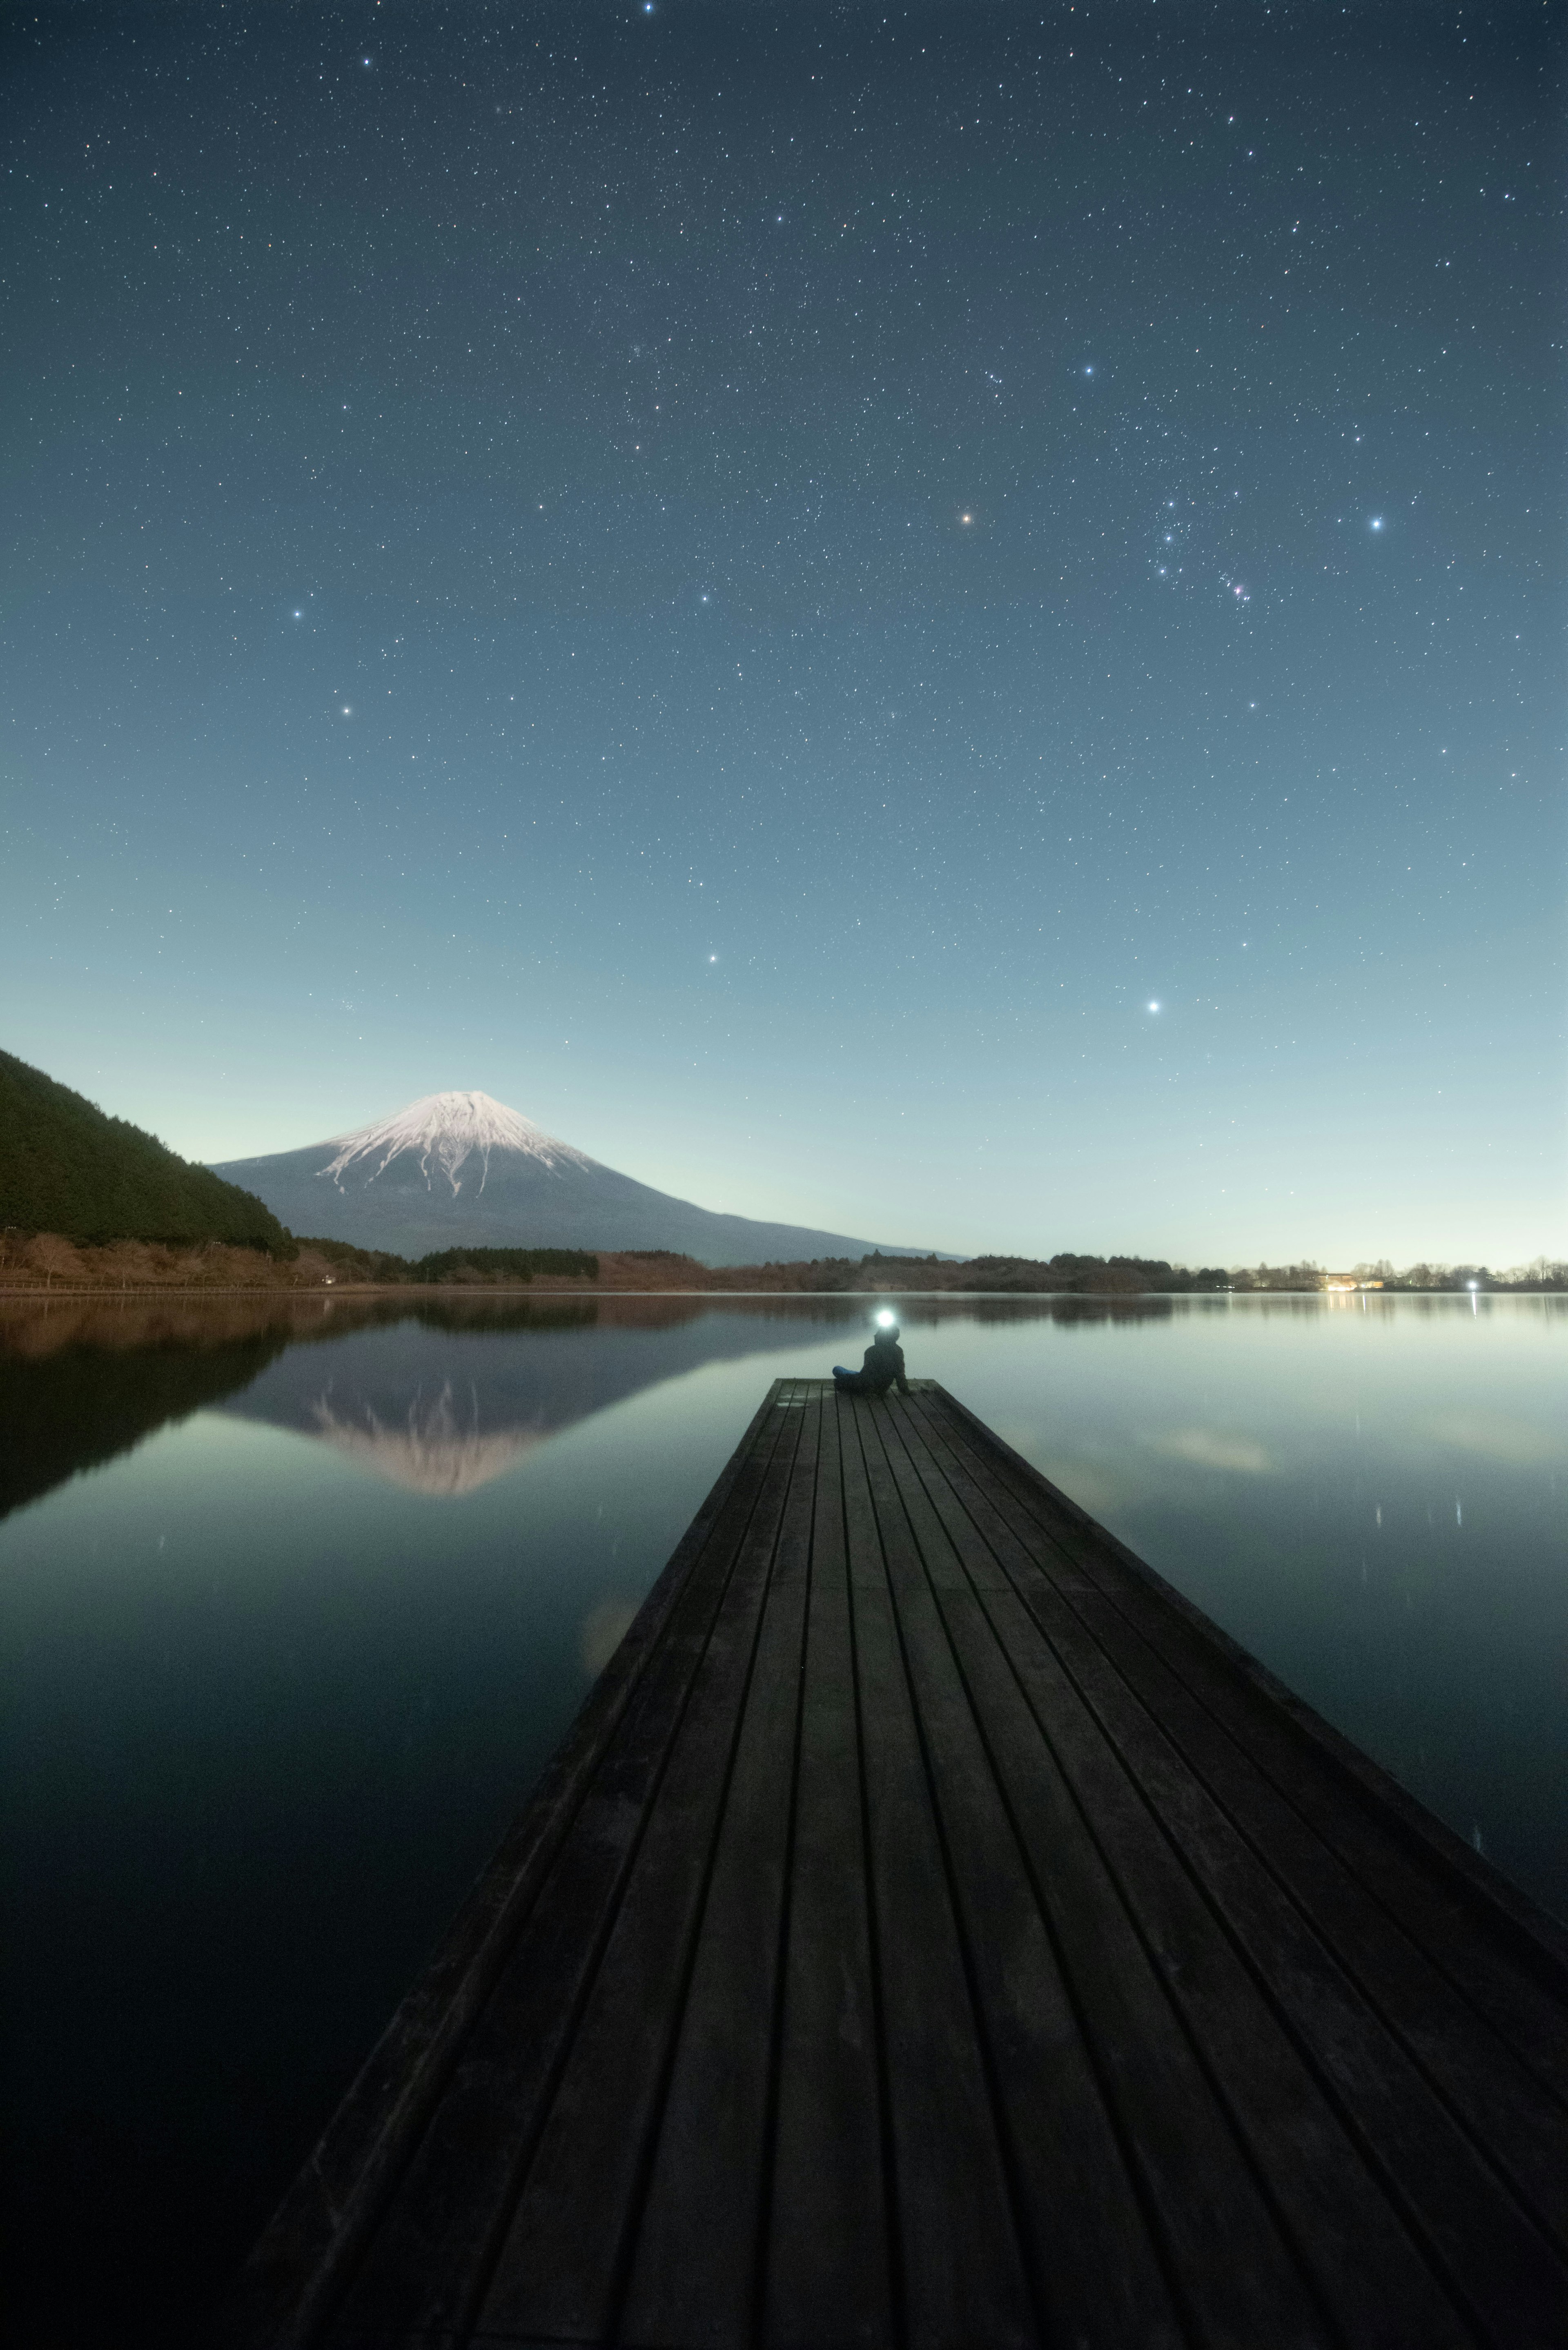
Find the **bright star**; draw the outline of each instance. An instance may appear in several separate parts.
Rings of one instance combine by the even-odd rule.
[[[717,961],[717,954],[710,954],[708,960],[711,964],[715,964]]]
[[[1153,1014],[1158,1014],[1161,1007],[1158,1001],[1150,1001],[1147,1005],[1147,1010]]]
[[[1384,518],[1380,516],[1376,516],[1370,519],[1369,527],[1374,533],[1380,533],[1384,527]]]
[[[342,708],[342,714],[347,716],[351,714],[351,708],[345,704]]]
[[[972,516],[971,513],[964,512],[960,516],[961,524],[967,525],[971,525],[972,521]]]

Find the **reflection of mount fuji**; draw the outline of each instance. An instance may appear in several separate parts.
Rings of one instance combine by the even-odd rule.
[[[780,1323],[824,1327],[860,1317],[861,1302],[777,1298],[750,1303],[679,1297],[432,1300],[311,1298],[274,1295],[253,1299],[33,1299],[0,1302],[0,1518],[81,1472],[131,1451],[161,1427],[213,1407],[291,1429],[327,1443],[407,1491],[455,1497],[494,1480],[553,1434],[642,1388],[717,1359],[742,1357],[780,1344]]]
[[[535,1448],[587,1416],[714,1360],[736,1360],[815,1338],[824,1368],[867,1318],[864,1296],[445,1298],[441,1300],[276,1295],[120,1301],[110,1297],[0,1301],[0,1519],[83,1471],[130,1452],[161,1427],[212,1408],[289,1429],[325,1443],[404,1490],[454,1499],[515,1467]],[[908,1300],[905,1320],[1013,1324],[1024,1316],[1070,1324],[1169,1318],[1185,1299],[1068,1297]],[[742,1419],[762,1394],[736,1397]]]
[[[546,1440],[547,1430],[525,1428],[484,1430],[480,1427],[478,1393],[470,1387],[471,1416],[463,1419],[455,1407],[452,1381],[446,1380],[433,1399],[422,1394],[411,1399],[400,1422],[384,1422],[373,1406],[365,1405],[358,1418],[344,1417],[325,1393],[312,1407],[316,1432],[357,1464],[409,1491],[439,1497],[460,1497],[504,1474]]]
[[[345,1333],[330,1345],[291,1347],[222,1408],[228,1413],[296,1430],[329,1446],[371,1473],[410,1492],[441,1499],[459,1499],[509,1471],[552,1437],[590,1415],[714,1359],[734,1359],[779,1347],[780,1332],[775,1313],[696,1313],[681,1300],[680,1315],[627,1326],[597,1315],[576,1327],[432,1326],[426,1318]]]

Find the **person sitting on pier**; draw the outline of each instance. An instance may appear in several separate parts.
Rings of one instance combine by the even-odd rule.
[[[898,1325],[890,1312],[877,1315],[877,1332],[864,1354],[862,1369],[857,1373],[844,1367],[834,1366],[833,1376],[838,1393],[884,1395],[896,1384],[901,1395],[909,1391]]]

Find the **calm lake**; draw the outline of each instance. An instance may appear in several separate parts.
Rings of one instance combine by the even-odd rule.
[[[205,2341],[213,2303],[500,1835],[773,1380],[858,1359],[875,1300],[770,1298],[173,1304],[15,1301],[0,1308],[0,1570],[6,1679],[4,1761],[10,2337],[29,2346]],[[910,1372],[938,1378],[1545,1905],[1568,1916],[1568,1298],[909,1299],[902,1311]]]

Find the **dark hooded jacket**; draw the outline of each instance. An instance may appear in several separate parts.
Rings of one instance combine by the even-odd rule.
[[[896,1383],[901,1394],[909,1393],[903,1351],[896,1336],[888,1332],[880,1332],[864,1354],[862,1376],[867,1391],[883,1395]]]

